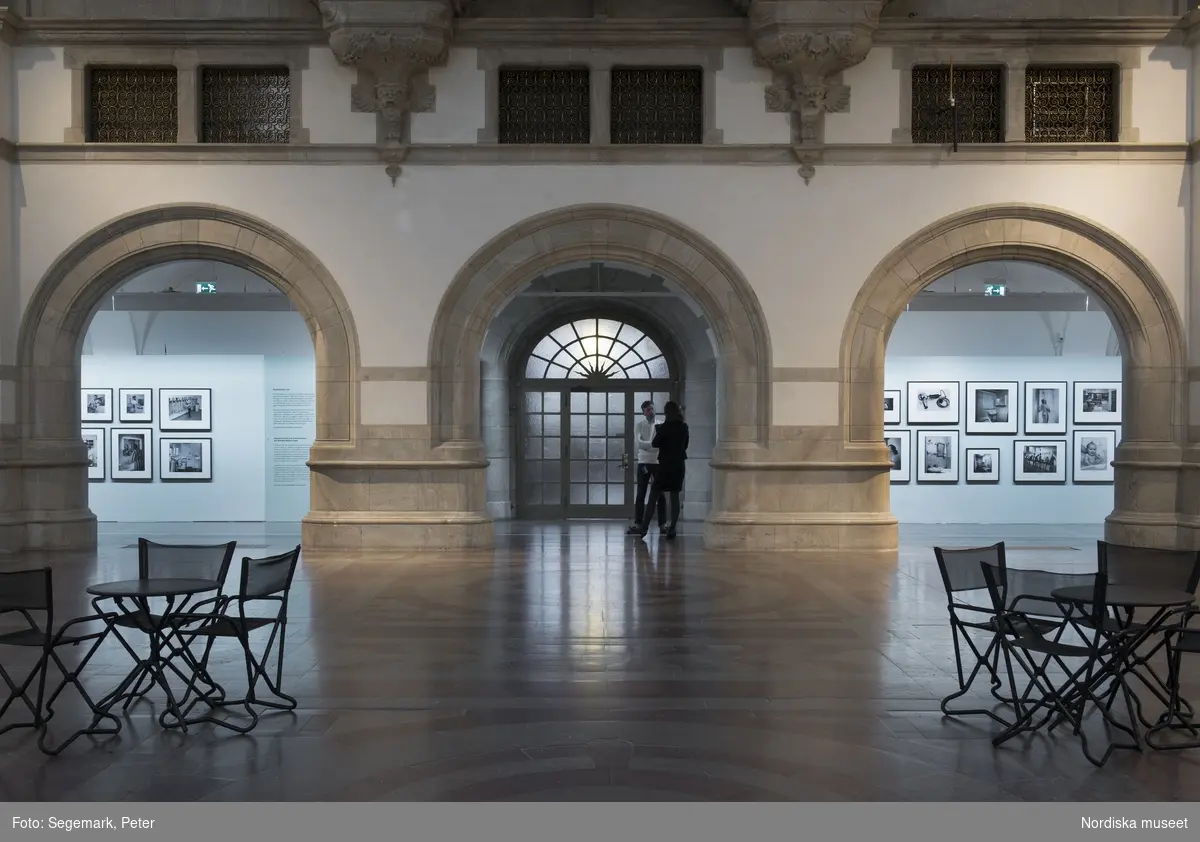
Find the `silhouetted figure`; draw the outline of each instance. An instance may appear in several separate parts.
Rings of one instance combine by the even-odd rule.
[[[655,428],[655,434],[651,444],[658,452],[658,469],[653,481],[650,499],[644,516],[635,535],[643,536],[648,532],[650,519],[658,506],[662,505],[661,496],[668,493],[670,499],[670,521],[666,535],[667,540],[673,540],[676,536],[676,528],[680,513],[680,493],[683,487],[689,437],[688,427],[676,402],[670,401],[664,407],[664,421]]]

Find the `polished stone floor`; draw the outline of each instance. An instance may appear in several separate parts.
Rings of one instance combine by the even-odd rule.
[[[78,742],[54,760],[39,754],[26,731],[0,735],[0,801],[54,800],[1192,800],[1200,791],[1200,752],[1118,752],[1103,770],[1088,765],[1071,736],[1034,736],[993,749],[989,719],[945,719],[936,701],[955,687],[945,601],[930,547],[1008,542],[1010,565],[1093,570],[1099,527],[916,527],[905,529],[899,558],[725,554],[704,551],[695,524],[674,543],[626,538],[621,524],[572,523],[505,527],[496,552],[368,557],[305,555],[294,591],[285,672],[286,688],[301,700],[297,712],[267,717],[251,737],[204,725],[185,735],[158,727],[156,701],[135,705],[116,739]],[[238,557],[267,555],[298,544],[297,528],[207,524],[104,526],[97,555],[52,559],[61,616],[87,612],[86,584],[136,577],[136,537],[166,542],[239,540]],[[131,666],[116,644],[106,644],[86,674],[89,688],[110,689]],[[215,677],[233,687],[245,680],[235,648],[218,649]],[[80,710],[63,707],[54,724],[62,728]],[[6,558],[0,571],[41,561]],[[1200,696],[1195,663],[1185,685]]]

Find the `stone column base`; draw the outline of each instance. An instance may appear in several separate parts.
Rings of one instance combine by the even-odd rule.
[[[1190,529],[1181,524],[1177,515],[1170,513],[1159,514],[1115,512],[1105,520],[1105,542],[1128,546],[1165,549],[1186,548],[1200,548],[1200,524]]]
[[[4,520],[0,520],[0,551],[7,552],[32,551],[45,551],[68,552],[96,550],[97,542],[97,519],[89,509],[48,512],[19,512],[6,516]]]
[[[313,551],[400,552],[416,550],[436,551],[488,549],[494,545],[494,523],[491,518],[471,512],[458,513],[312,512],[302,521],[302,542],[304,547]]]
[[[705,527],[705,544],[707,548],[729,551],[788,552],[817,551],[843,551],[893,553],[898,550],[898,520],[889,513],[744,513],[722,512],[711,515]]]

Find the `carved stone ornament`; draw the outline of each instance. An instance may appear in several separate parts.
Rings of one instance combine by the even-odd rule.
[[[332,50],[340,63],[359,70],[360,81],[352,91],[352,108],[356,111],[375,112],[378,116],[378,142],[381,158],[387,165],[386,172],[395,184],[408,153],[410,115],[415,112],[432,110],[434,94],[425,77],[428,70],[444,64],[448,56],[454,17],[466,0],[314,0],[320,11]]]
[[[807,184],[814,175],[823,151],[825,114],[845,111],[850,105],[850,89],[842,83],[841,72],[862,62],[871,49],[881,10],[889,0],[751,0],[748,11],[749,31],[757,62],[771,69],[774,80],[765,92],[767,110],[792,114],[793,152],[801,165],[799,172]]]

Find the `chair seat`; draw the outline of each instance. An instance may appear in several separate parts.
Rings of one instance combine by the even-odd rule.
[[[122,614],[113,621],[114,625],[124,628],[136,629],[148,633],[161,628],[163,615],[159,614],[137,611],[130,614]]]
[[[246,618],[221,616],[214,618],[204,618],[202,624],[196,628],[189,628],[184,624],[180,624],[181,630],[186,635],[195,635],[205,637],[240,637],[252,631],[272,624],[276,622],[273,618]],[[193,623],[202,618],[193,618]]]
[[[1031,652],[1063,658],[1084,657],[1091,657],[1095,652],[1089,647],[1063,643],[1036,637],[1021,637],[1010,641],[1012,646]]]
[[[1010,618],[1006,624],[1006,628],[1012,628],[1020,634],[1031,630],[1040,634],[1050,633],[1059,629],[1062,624],[1053,621],[1036,619]],[[982,624],[977,627],[991,631],[999,631],[1000,625],[997,618],[993,617],[986,624]]]
[[[0,634],[0,645],[6,646],[29,647],[41,648],[47,644],[47,635],[39,629],[28,628],[17,631]]]

